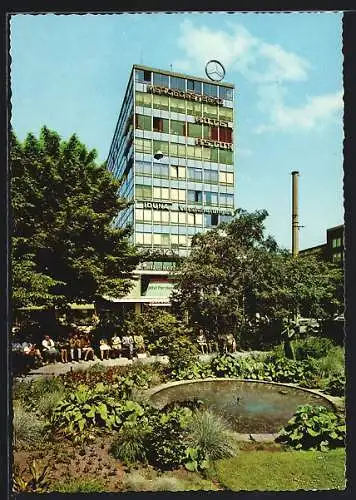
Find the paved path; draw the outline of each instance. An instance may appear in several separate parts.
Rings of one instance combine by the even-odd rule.
[[[149,355],[144,357],[134,357],[133,360],[123,357],[105,360],[101,360],[97,357],[92,361],[83,361],[77,362],[77,361],[65,363],[59,362],[47,364],[45,365],[30,371],[27,375],[18,378],[22,380],[34,380],[44,376],[54,376],[61,375],[70,371],[85,370],[96,364],[100,364],[106,367],[119,366],[125,366],[134,364],[138,362],[147,363],[160,362],[166,364],[168,363],[168,356],[153,356]],[[246,356],[258,353],[258,351],[244,351],[233,354],[237,357],[246,357]],[[216,356],[216,352],[212,354],[203,354],[199,356],[200,361],[205,362]]]

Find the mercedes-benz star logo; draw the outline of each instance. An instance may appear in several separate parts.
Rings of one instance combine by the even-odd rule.
[[[208,78],[213,81],[220,81],[224,78],[225,74],[225,69],[223,65],[217,60],[212,60],[208,61],[205,67],[205,72]]]

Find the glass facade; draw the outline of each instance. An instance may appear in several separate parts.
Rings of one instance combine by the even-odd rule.
[[[217,84],[201,79],[140,66],[134,66],[122,106],[107,162],[108,167],[121,182],[119,195],[133,202],[129,207],[120,213],[115,222],[119,226],[131,225],[133,229],[133,241],[136,245],[153,249],[163,249],[183,255],[187,254],[193,235],[232,219],[234,209],[235,178],[234,173],[234,105],[233,86],[225,83]],[[155,154],[159,151],[164,155],[161,159],[156,159]]]

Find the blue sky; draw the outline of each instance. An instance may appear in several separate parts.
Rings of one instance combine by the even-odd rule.
[[[203,77],[205,64],[209,59],[220,59],[226,66],[226,81],[234,83],[236,88],[236,136],[235,157],[237,206],[249,210],[266,208],[269,214],[265,227],[282,247],[291,248],[291,170],[300,171],[299,186],[300,229],[300,249],[320,244],[326,240],[326,229],[343,222],[343,185],[342,12],[330,13],[227,14],[223,13],[88,15],[16,15],[11,18],[11,56],[12,126],[21,141],[29,131],[37,135],[43,124],[55,130],[66,140],[74,131],[88,147],[95,148],[101,161],[106,159],[132,63],[180,71]]]

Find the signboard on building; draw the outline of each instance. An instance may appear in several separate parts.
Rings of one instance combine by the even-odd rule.
[[[223,105],[223,100],[220,98],[197,94],[189,91],[187,92],[175,89],[171,89],[164,87],[148,85],[146,90],[151,93],[160,95],[164,95],[201,102],[218,105]]]
[[[197,146],[198,145],[199,145],[207,147],[216,147],[222,149],[231,150],[232,152],[233,148],[233,145],[229,143],[211,140],[209,139],[205,139],[197,138],[195,142]]]
[[[171,202],[161,203],[163,202],[154,202],[142,201],[136,200],[136,207],[139,208],[159,210],[163,210],[182,211],[190,213],[218,214],[223,215],[228,215],[233,216],[234,212],[232,209],[215,207],[203,207],[189,206],[182,204],[174,204]]]

